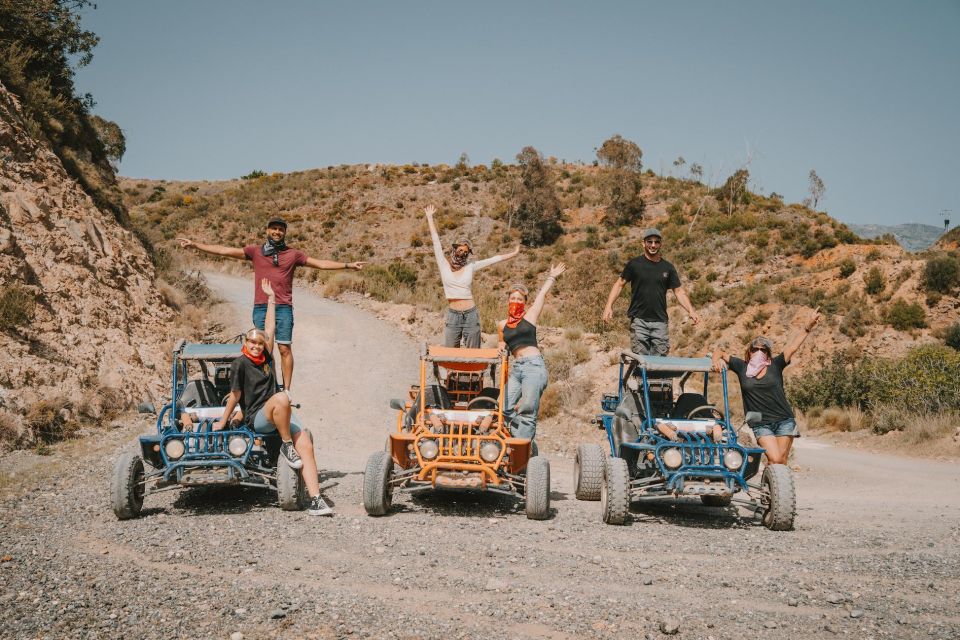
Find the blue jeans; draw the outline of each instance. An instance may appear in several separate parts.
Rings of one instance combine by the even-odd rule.
[[[478,309],[473,307],[465,311],[458,311],[448,308],[446,315],[444,345],[450,347],[479,348],[481,341],[481,333]]]
[[[752,427],[754,433],[757,438],[765,436],[784,436],[799,437],[796,421],[792,417],[781,421]]]
[[[276,315],[275,342],[278,344],[291,344],[294,320],[293,315],[292,305],[276,305],[275,310]],[[258,329],[264,330],[268,304],[256,304],[253,309],[252,318],[254,326]]]
[[[504,412],[504,417],[514,437],[531,439],[535,438],[538,411],[542,394],[547,385],[548,379],[546,366],[542,355],[520,357],[513,361],[507,385]]]

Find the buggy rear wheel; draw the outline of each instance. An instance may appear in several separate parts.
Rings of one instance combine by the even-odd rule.
[[[606,461],[605,476],[601,492],[601,507],[603,523],[621,525],[625,523],[629,508],[629,473],[627,462],[621,458],[610,458]]]
[[[144,478],[144,462],[138,454],[131,452],[125,452],[115,461],[111,486],[111,495],[113,511],[118,519],[123,520],[135,518],[141,513],[145,493]]]
[[[309,504],[310,500],[301,470],[292,469],[280,456],[277,462],[276,481],[279,507],[283,510],[290,511],[304,510]],[[312,444],[313,440],[312,433],[307,429],[303,429]]]
[[[762,475],[761,486],[766,498],[765,508],[762,514],[762,522],[765,527],[771,530],[778,531],[792,530],[796,511],[796,499],[794,481],[792,472],[788,466],[781,464],[773,464],[766,467]]]
[[[574,469],[574,479],[575,495],[578,500],[591,501],[596,501],[600,499],[604,480],[604,470],[605,454],[599,445],[583,443],[578,446],[575,458]]]
[[[706,506],[715,507],[726,507],[730,505],[732,501],[732,496],[706,495],[700,495],[701,502]]]
[[[548,518],[550,510],[550,471],[549,462],[545,457],[535,456],[528,461],[526,469],[525,484],[525,503],[527,519],[542,520]]]
[[[385,451],[378,451],[369,456],[364,473],[363,486],[363,495],[364,507],[367,513],[372,516],[382,516],[387,514],[392,505],[393,488],[390,483],[394,463],[391,454]]]

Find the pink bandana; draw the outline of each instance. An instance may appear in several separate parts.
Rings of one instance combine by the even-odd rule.
[[[761,370],[772,364],[771,358],[762,350],[758,350],[753,352],[747,365],[746,374],[747,377],[752,378],[756,377]]]

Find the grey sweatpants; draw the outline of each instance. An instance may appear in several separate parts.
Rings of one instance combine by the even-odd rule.
[[[448,308],[446,317],[444,345],[450,347],[479,348],[481,341],[481,334],[479,316],[477,306],[465,311],[458,311]]]

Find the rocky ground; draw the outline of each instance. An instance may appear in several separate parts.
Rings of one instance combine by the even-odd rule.
[[[14,638],[220,638],[325,637],[470,638],[481,636],[695,638],[767,637],[957,638],[960,633],[960,477],[955,465],[843,450],[805,438],[797,452],[799,508],[795,532],[771,533],[744,511],[702,507],[698,501],[635,507],[626,527],[602,525],[597,503],[577,502],[572,495],[572,462],[567,451],[545,446],[553,469],[552,517],[543,523],[526,520],[521,506],[501,497],[444,495],[399,499],[390,517],[368,518],[361,507],[362,462],[381,445],[393,418],[386,400],[400,395],[415,376],[416,345],[401,333],[357,309],[324,301],[298,291],[295,396],[317,438],[325,494],[337,509],[331,519],[279,511],[273,496],[253,490],[195,490],[149,495],[142,518],[119,523],[109,508],[108,485],[114,457],[152,424],[132,418],[129,425],[60,449],[44,459],[22,451],[0,460],[0,582],[0,636]],[[235,322],[245,326],[250,282],[221,278],[213,284],[244,313]]]

